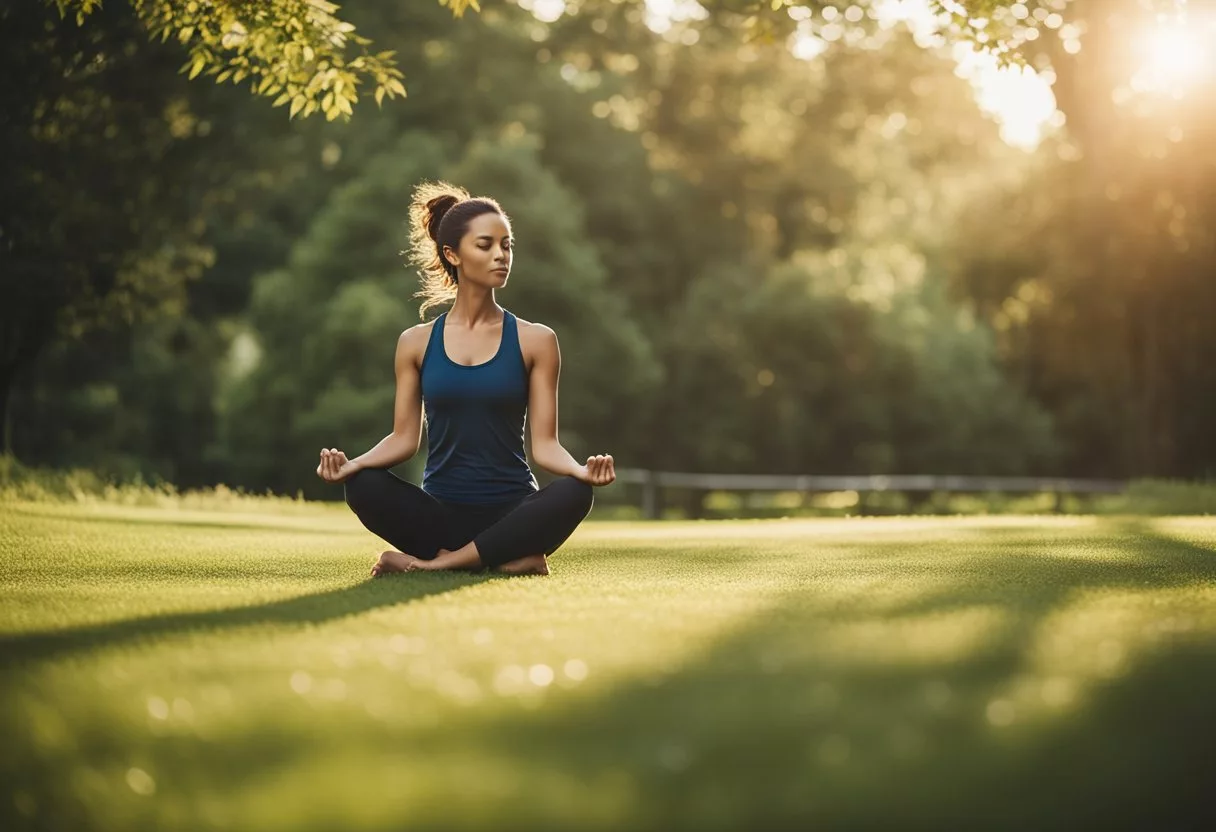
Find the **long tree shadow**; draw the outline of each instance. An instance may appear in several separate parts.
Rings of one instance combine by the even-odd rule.
[[[1084,554],[1094,548],[1094,537],[1082,534],[1053,538],[1047,546],[1042,539],[1022,531],[1002,530],[998,542],[985,544],[985,549],[1003,552],[1002,571],[993,574],[987,561],[973,566],[966,573],[971,580],[967,588],[948,585],[891,611],[906,614],[945,610],[1002,600],[1011,581],[1025,588],[1018,608],[1032,613],[1028,620],[1032,623],[1038,613],[1055,606],[1063,595],[1080,589],[1103,588],[1142,589],[1149,585],[1160,588],[1216,582],[1216,553],[1212,549],[1158,532],[1151,524],[1141,520],[1129,519],[1108,523],[1117,533],[1102,538],[1109,557],[1097,558]],[[1051,549],[1067,548],[1082,553],[1074,558],[1051,554]]]
[[[264,604],[231,607],[215,610],[163,614],[109,622],[97,625],[36,632],[0,637],[0,670],[7,670],[15,665],[57,658],[67,654],[144,641],[152,643],[164,637],[189,632],[216,632],[240,627],[276,624],[321,623],[359,614],[378,608],[408,603],[490,580],[503,580],[502,576],[455,573],[416,573],[364,581],[347,587],[284,599]]]
[[[1111,590],[1139,593],[1210,587],[1216,572],[1211,551],[1132,524],[1117,538],[1082,534],[1051,540],[1004,536],[986,546],[1008,557],[933,556],[933,545],[874,544],[858,557],[826,558],[811,568],[786,559],[794,587],[773,605],[677,667],[615,686],[552,695],[539,709],[488,708],[438,726],[349,721],[343,731],[302,734],[271,722],[228,743],[202,743],[186,736],[157,744],[151,767],[178,773],[200,790],[242,790],[260,772],[359,751],[371,760],[388,759],[452,776],[435,778],[436,793],[419,798],[441,808],[446,828],[569,829],[585,817],[563,789],[616,789],[624,796],[620,814],[588,826],[644,829],[839,828],[860,829],[1203,829],[1215,818],[1207,793],[1214,774],[1210,703],[1216,699],[1216,651],[1211,631],[1155,642],[1114,677],[1087,680],[1070,703],[1057,707],[1048,696],[1031,707],[1011,694],[1026,679],[1048,693],[1066,667],[1040,668],[1030,649],[1085,592]],[[1002,622],[969,649],[924,656],[878,646],[903,639],[908,625],[972,608],[994,611]],[[376,606],[381,586],[365,586],[254,608],[235,624],[325,620]],[[832,596],[835,577],[922,584],[913,599]],[[56,792],[55,771],[31,768],[20,775],[34,793]],[[837,640],[850,625],[868,632],[870,650]],[[494,782],[468,782],[466,765],[481,759]],[[1075,546],[1107,550],[1075,558],[1051,550]],[[410,584],[420,597],[449,588]],[[402,581],[391,582],[391,603],[403,600]],[[189,628],[172,623],[156,635]]]
[[[281,522],[256,522],[231,519],[209,518],[171,518],[159,515],[146,517],[134,516],[113,516],[82,514],[54,518],[58,524],[104,524],[131,527],[199,528],[233,530],[242,530],[327,535],[343,534],[359,531],[358,527],[351,525],[347,528],[336,527],[331,529]],[[36,512],[26,512],[19,508],[11,509],[13,513],[46,520],[47,516]]]
[[[141,641],[152,643],[163,637],[188,632],[220,631],[239,627],[271,624],[320,623],[358,614],[377,608],[407,603],[489,581],[511,581],[511,577],[495,573],[431,572],[389,576],[319,593],[297,596],[267,603],[201,611],[174,613],[119,620],[93,625],[0,636],[0,672],[22,664],[49,660],[73,653]],[[719,568],[746,560],[747,553],[737,545],[728,544],[719,551],[704,554]],[[615,554],[618,561],[647,560],[645,547],[623,548]],[[206,576],[226,578],[248,574],[245,570],[211,568]],[[284,572],[284,566],[275,565],[274,574],[305,577],[311,574],[310,570]],[[125,575],[141,567],[134,565],[115,568],[114,573]],[[676,564],[662,563],[659,567],[673,573],[678,570]]]
[[[1140,539],[1140,558],[1124,562],[1037,555],[1038,580],[1013,559],[994,561],[950,590],[898,611],[859,604],[845,611],[802,589],[717,644],[691,664],[639,683],[505,719],[446,725],[426,739],[410,738],[417,753],[440,755],[454,746],[519,762],[519,796],[506,811],[523,813],[517,828],[562,825],[529,808],[529,777],[558,771],[583,784],[628,777],[634,792],[631,828],[861,828],[945,829],[1212,828],[1216,807],[1207,794],[1216,772],[1210,703],[1216,700],[1216,643],[1211,634],[1157,642],[1114,677],[1084,680],[1068,708],[1052,704],[1054,675],[1069,669],[1036,667],[1030,649],[1050,615],[1066,612],[1077,592],[1117,588],[1144,592],[1212,586],[1212,552],[1145,532]],[[1011,624],[991,634],[979,648],[946,661],[833,649],[830,641],[843,622],[888,629],[891,640],[901,636],[891,619],[939,613],[970,603],[1003,610]],[[1028,680],[1048,695],[1028,705],[1011,693]]]

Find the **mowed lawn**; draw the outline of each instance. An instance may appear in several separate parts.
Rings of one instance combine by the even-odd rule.
[[[1199,829],[1216,818],[1216,519],[1016,517],[872,519],[584,525],[555,557],[547,579],[420,574],[368,579],[380,543],[337,506],[262,514],[9,503],[0,507],[0,824],[8,830],[783,829]]]

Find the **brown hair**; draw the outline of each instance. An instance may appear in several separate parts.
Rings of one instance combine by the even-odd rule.
[[[409,209],[410,227],[410,259],[419,269],[421,288],[414,296],[424,298],[419,312],[423,319],[430,308],[453,300],[456,295],[458,280],[457,268],[448,261],[442,252],[445,245],[458,251],[460,241],[474,218],[483,214],[495,212],[506,218],[506,214],[495,200],[485,197],[473,197],[463,188],[441,181],[420,183],[415,189]]]

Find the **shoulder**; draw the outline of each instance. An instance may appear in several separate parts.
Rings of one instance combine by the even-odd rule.
[[[526,321],[517,317],[517,329],[520,348],[527,368],[531,370],[538,366],[556,367],[560,360],[556,333],[550,328],[542,324]]]
[[[397,357],[411,357],[416,359],[415,363],[419,363],[424,355],[435,321],[429,321],[409,328],[403,331],[399,336],[397,344]]]
[[[540,349],[557,344],[557,336],[554,330],[544,324],[532,322],[516,317],[518,334],[522,344]]]
[[[429,339],[431,333],[435,324],[434,320],[422,323],[404,330],[400,335],[398,341],[398,347],[416,347],[420,345],[424,348]]]

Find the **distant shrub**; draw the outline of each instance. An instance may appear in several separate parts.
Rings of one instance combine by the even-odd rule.
[[[1216,483],[1157,480],[1133,480],[1122,494],[1086,494],[1039,492],[946,493],[862,492],[850,491],[826,493],[713,491],[705,494],[701,516],[712,519],[745,518],[941,515],[1137,515],[1152,516],[1175,515],[1216,515]],[[667,489],[664,519],[685,519],[691,516],[680,489]],[[597,520],[636,515],[624,512],[620,493],[609,500],[597,500]]]
[[[1145,479],[1132,481],[1124,493],[1095,495],[1037,493],[941,493],[910,495],[898,492],[838,492],[831,494],[802,495],[797,492],[711,492],[705,496],[704,518],[758,518],[875,515],[1093,514],[1105,515],[1216,515],[1216,483]],[[103,503],[119,505],[231,511],[302,510],[318,506],[341,507],[341,502],[306,502],[301,495],[256,494],[224,485],[184,491],[165,481],[148,482],[138,475],[124,481],[106,477],[87,469],[58,470],[25,466],[10,455],[0,455],[0,501]],[[598,496],[595,520],[641,520],[642,510],[624,489]],[[677,505],[668,505],[664,518],[683,519],[687,513]]]
[[[270,494],[255,494],[221,484],[209,488],[181,491],[174,484],[158,480],[149,483],[138,475],[126,480],[106,477],[87,469],[59,470],[26,466],[10,455],[0,455],[0,501],[100,503],[116,505],[160,507],[186,509],[237,511],[243,510],[254,511],[303,509],[307,503],[299,496],[293,497]]]
[[[1171,480],[1136,480],[1131,483],[1125,493],[1117,495],[1104,495],[1095,499],[1094,512],[1100,514],[1194,515],[1216,515],[1216,483],[1208,483]]]

